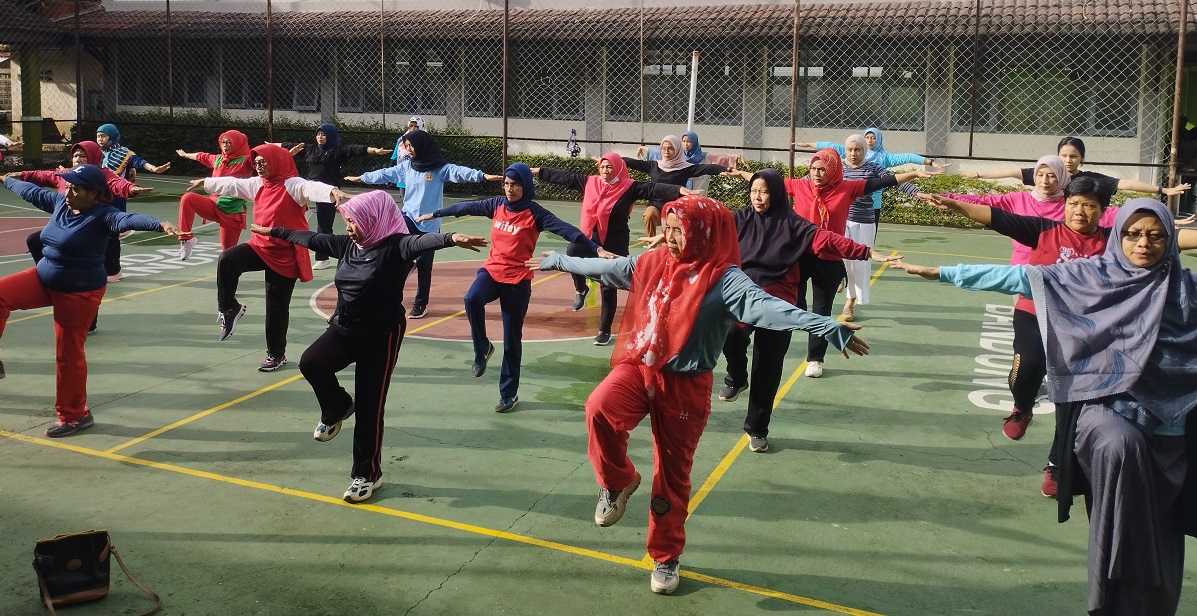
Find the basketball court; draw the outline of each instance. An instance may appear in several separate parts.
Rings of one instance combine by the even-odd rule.
[[[1054,418],[1047,404],[1020,443],[1003,438],[1000,420],[1008,413],[1009,297],[963,291],[874,266],[873,303],[859,308],[861,335],[874,349],[868,358],[829,356],[822,379],[801,378],[806,337],[794,336],[765,454],[750,453],[741,427],[748,401],[717,401],[697,452],[682,587],[670,598],[650,593],[645,543],[649,494],[645,486],[630,500],[628,514],[614,528],[595,528],[592,518],[597,488],[587,458],[582,403],[607,371],[611,347],[594,347],[598,309],[572,312],[570,276],[538,271],[526,326],[520,405],[510,414],[496,414],[498,363],[481,378],[470,377],[472,354],[461,300],[484,256],[456,248],[438,252],[428,317],[409,322],[387,406],[383,486],[367,504],[349,505],[340,498],[349,481],[351,437],[318,444],[310,436],[319,416],[314,397],[295,366],[305,347],[321,333],[334,298],[331,269],[295,288],[286,367],[271,374],[255,370],[264,353],[262,276],[245,274],[238,295],[249,311],[232,338],[219,343],[214,288],[217,233],[208,225],[193,259],[179,263],[175,239],[140,232],[124,240],[125,280],[109,285],[100,313],[100,331],[88,340],[89,396],[96,427],[61,440],[41,436],[53,419],[54,360],[52,324],[47,310],[13,313],[0,345],[8,375],[0,385],[0,509],[6,532],[0,555],[0,615],[42,614],[29,554],[36,539],[90,528],[107,528],[133,571],[163,596],[163,614],[627,614],[1076,615],[1084,612],[1087,522],[1079,502],[1069,524],[1055,523],[1056,503],[1038,493]],[[990,232],[883,225],[878,249],[924,264],[1005,261],[1010,241]],[[27,268],[23,237],[43,218],[5,190],[0,193],[0,276]],[[160,196],[130,202],[130,210],[173,219],[182,177],[149,178]],[[101,604],[70,613],[138,613],[147,600],[116,573],[113,594]],[[630,453],[646,480],[653,464],[647,422],[631,434]],[[444,230],[487,235],[489,220],[445,219]],[[578,222],[578,203],[543,202],[566,221]],[[497,303],[488,307],[488,332],[498,347],[502,330]],[[545,233],[537,250],[564,250],[565,242]],[[1197,613],[1197,599],[1187,592],[1178,613]]]

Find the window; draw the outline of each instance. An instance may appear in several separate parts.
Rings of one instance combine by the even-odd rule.
[[[884,129],[922,130],[924,125],[924,69],[916,52],[896,53],[884,60],[850,56],[813,49],[803,55],[806,66],[801,67],[798,80],[797,126],[859,130],[869,125]],[[768,76],[765,120],[768,126],[788,126],[790,120],[792,53],[787,47],[772,50]]]
[[[742,116],[743,62],[732,52],[719,49],[700,51],[695,103],[695,123],[711,125],[738,125]],[[689,94],[692,54],[690,50],[648,49],[645,53],[645,63],[642,68],[645,86],[645,119],[651,122],[674,123],[687,123],[689,112]]]
[[[499,60],[502,51],[496,47],[471,47],[466,49],[463,67],[465,92],[465,114],[470,117],[500,117],[502,108],[501,103],[502,86],[501,84],[502,70]]]
[[[554,46],[525,44],[512,49],[513,62],[512,79],[513,88],[512,115],[516,117],[568,120],[582,120],[585,116],[585,78],[589,68],[580,61],[586,55],[579,53],[577,49],[567,49]]]
[[[637,69],[639,62],[639,49],[620,49],[610,48],[607,54],[605,87],[604,92],[606,99],[606,120],[611,121],[638,122],[640,118],[640,75]]]
[[[382,70],[378,44],[349,45],[339,51],[338,58],[337,85],[337,110],[342,112],[375,113],[383,111],[382,96]]]
[[[421,48],[413,49],[393,47],[387,49],[386,75],[387,89],[387,113],[434,115],[446,115],[449,72],[441,53],[432,48]]]
[[[223,107],[235,109],[264,109],[266,105],[266,67],[264,62],[250,62],[248,58],[264,58],[264,47],[260,45],[237,45],[233,44],[223,48],[221,52],[223,79],[221,86],[221,98]]]
[[[1028,50],[1041,43],[1050,53],[1011,53],[1009,41],[982,45],[979,58],[980,70],[976,84],[975,116],[972,89],[973,55],[971,49],[958,53],[954,72],[952,130],[998,133],[1069,134],[1084,136],[1136,136],[1138,120],[1138,58],[1133,45],[1090,39],[1081,43],[1055,41],[1023,44]]]
[[[117,91],[118,105],[166,106],[166,66],[164,62],[146,62],[124,61],[118,70]],[[166,56],[165,44],[150,44],[146,47],[123,48],[123,54],[131,54],[137,58],[158,58]],[[130,56],[124,55],[123,60],[131,60]]]
[[[642,73],[644,81],[644,93],[645,121],[652,122],[682,124],[686,122],[688,113],[690,53],[686,51],[646,49]]]

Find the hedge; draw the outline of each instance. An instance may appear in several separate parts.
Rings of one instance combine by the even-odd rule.
[[[122,140],[152,164],[172,163],[171,173],[186,175],[206,175],[208,170],[197,163],[177,156],[175,150],[215,152],[218,135],[231,127],[244,132],[253,146],[266,140],[265,117],[253,119],[235,118],[218,113],[176,113],[173,117],[161,112],[132,113],[120,111],[108,120],[121,130]],[[474,136],[459,130],[439,128],[432,130],[446,158],[456,164],[500,174],[502,142],[499,138]],[[886,190],[882,197],[882,221],[890,223],[970,228],[978,226],[964,217],[937,209],[898,191]],[[1011,192],[1020,189],[1011,184],[946,175],[911,182],[927,193],[991,194]],[[400,127],[377,124],[338,124],[341,140],[346,143],[359,143],[387,149],[393,148]],[[595,162],[588,158],[569,158],[553,155],[509,155],[509,162],[523,162],[532,167],[550,167],[588,174],[595,173]],[[742,179],[715,176],[710,180],[706,194],[725,203],[735,211],[747,204],[747,185]],[[312,140],[315,125],[286,118],[275,118],[274,139],[279,142]],[[389,158],[381,156],[355,157],[342,166],[343,175],[358,175],[390,164]],[[559,186],[537,182],[537,197],[546,200],[581,200],[580,193]],[[496,195],[500,193],[497,183],[450,184],[451,195]],[[786,174],[786,168],[779,162],[746,161],[745,169],[754,172],[767,166]],[[101,122],[86,122],[81,125],[81,135],[92,136]],[[1113,198],[1113,205],[1119,205],[1134,194],[1120,191]],[[647,181],[645,174],[633,170],[632,175],[636,180]],[[806,175],[806,166],[796,166],[796,176]],[[302,156],[296,159],[301,173],[306,172]]]

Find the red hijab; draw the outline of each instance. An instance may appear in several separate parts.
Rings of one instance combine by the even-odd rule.
[[[812,204],[811,213],[817,215],[817,219],[810,220],[822,228],[827,228],[830,217],[829,205],[826,199],[828,195],[834,191],[843,180],[843,163],[837,151],[831,148],[825,148],[816,152],[811,158],[811,166],[817,161],[823,163],[825,170],[825,180],[822,185],[816,186],[813,180],[800,184],[809,193],[803,196]]]
[[[223,164],[227,166],[232,166],[232,162],[243,157],[247,162],[252,164],[251,156],[252,156],[247,136],[239,131],[235,130],[230,130],[221,134],[218,139],[218,152],[220,152],[219,145],[220,140],[228,139],[231,143],[231,152],[226,159],[222,159]]]
[[[269,227],[276,226],[296,230],[308,230],[304,206],[296,201],[287,191],[285,181],[299,176],[293,157],[289,151],[276,145],[264,144],[253,148],[253,153],[266,160],[270,173],[262,178],[263,184],[253,199],[253,219],[256,224]],[[269,267],[279,274],[306,282],[312,280],[312,271],[307,248],[272,237],[252,233],[248,243]]]
[[[612,151],[603,155],[600,161],[605,160],[611,164],[616,178],[610,183],[606,182],[598,175],[592,175],[587,178],[583,195],[580,229],[588,238],[592,237],[593,229],[598,229],[598,244],[605,242],[610,214],[621,197],[631,188],[634,183],[621,156]]]
[[[636,262],[631,289],[620,328],[617,344],[611,360],[612,365],[627,364],[644,367],[645,386],[650,392],[661,391],[663,384],[660,373],[668,361],[680,352],[694,327],[703,298],[731,266],[740,266],[739,246],[732,213],[721,203],[708,197],[685,196],[665,204],[662,216],[677,215],[685,239],[681,254],[675,259],[665,245],[641,255]]]

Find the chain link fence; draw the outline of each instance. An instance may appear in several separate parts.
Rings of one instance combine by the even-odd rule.
[[[119,124],[127,144],[152,161],[170,159],[175,149],[211,151],[225,128],[239,128],[256,140],[309,140],[319,122],[337,122],[345,142],[391,148],[413,115],[423,118],[456,162],[496,172],[508,158],[594,156],[613,150],[625,155],[692,127],[706,151],[786,166],[791,162],[791,142],[837,142],[868,127],[881,129],[887,151],[916,153],[953,163],[953,170],[983,171],[1027,165],[1069,134],[1087,142],[1087,168],[1150,183],[1162,181],[1171,134],[1180,1],[1144,0],[1129,8],[1114,0],[969,0],[776,2],[721,0],[622,0],[598,10],[576,1],[515,0],[506,12],[502,4],[447,0],[435,10],[409,10],[400,2],[317,2],[114,0],[99,2],[0,0],[13,25],[0,31],[0,132],[12,132],[52,152],[107,121]],[[347,164],[350,174],[390,164],[378,156]]]

